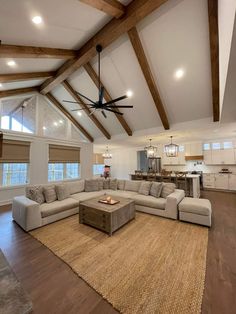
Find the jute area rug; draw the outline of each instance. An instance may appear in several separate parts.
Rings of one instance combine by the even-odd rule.
[[[208,235],[208,228],[140,213],[136,213],[136,219],[119,230],[111,237],[91,227],[79,224],[77,215],[68,218],[35,230],[31,234],[65,262],[82,278],[118,310],[123,313],[175,313],[188,314],[201,312],[201,307],[205,276]]]

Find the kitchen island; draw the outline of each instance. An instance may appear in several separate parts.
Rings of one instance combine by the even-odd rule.
[[[189,195],[190,197],[199,198],[200,196],[200,175],[198,174],[188,174],[186,175],[187,181],[187,183],[189,187],[190,195]],[[162,177],[163,177],[161,174],[156,174],[156,181],[159,182],[160,182]],[[175,178],[176,178],[175,174],[172,174],[171,176],[171,180],[174,184],[175,182]],[[132,180],[136,180],[136,178],[135,174],[130,174],[131,181]],[[147,176],[147,173],[143,173],[143,180],[146,180]],[[185,179],[180,179],[183,180]],[[165,175],[164,177],[165,178]]]

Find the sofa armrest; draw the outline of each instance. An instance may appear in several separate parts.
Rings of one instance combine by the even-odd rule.
[[[167,200],[165,210],[169,212],[170,218],[177,219],[178,219],[178,205],[182,200],[185,196],[185,194],[184,190],[182,190],[176,189],[174,192],[167,196]]]
[[[25,231],[28,231],[39,227],[42,225],[42,221],[40,209],[40,205],[36,202],[31,200],[24,196],[18,196],[13,199],[12,210],[12,216],[16,223],[20,225]]]

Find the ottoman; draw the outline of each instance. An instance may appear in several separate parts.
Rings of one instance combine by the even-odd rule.
[[[212,214],[211,204],[209,200],[205,199],[201,199],[195,198],[185,197],[179,204],[179,220],[198,224],[210,227],[211,225],[211,212]]]

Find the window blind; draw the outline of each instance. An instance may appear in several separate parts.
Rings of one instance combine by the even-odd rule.
[[[78,147],[67,146],[55,145],[49,144],[49,163],[80,163],[80,148]]]
[[[104,159],[102,155],[103,154],[93,154],[93,164],[99,164],[103,165],[104,163]]]
[[[30,161],[30,142],[24,141],[13,140],[3,139],[2,142],[2,151],[0,159],[0,163],[29,163]]]

